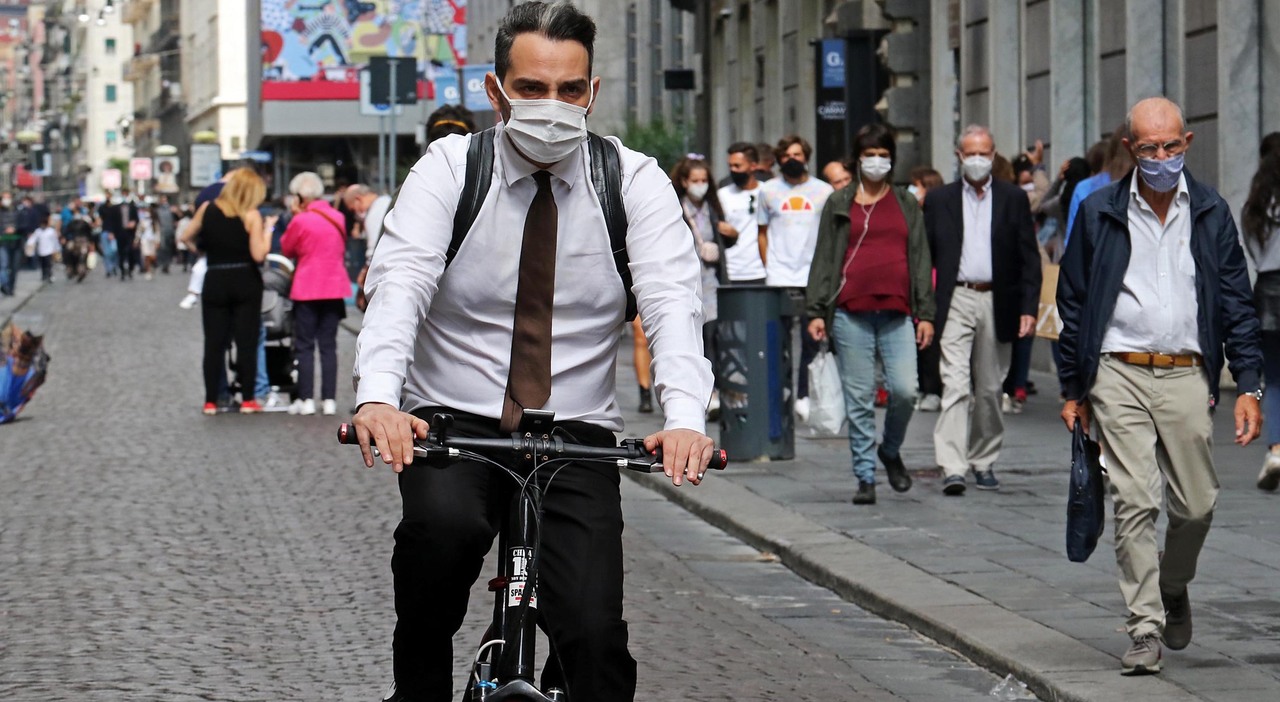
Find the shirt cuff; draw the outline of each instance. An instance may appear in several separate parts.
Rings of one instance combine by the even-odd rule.
[[[374,402],[387,404],[399,409],[402,386],[402,381],[396,374],[388,372],[375,372],[357,379],[356,383],[357,387],[356,397],[357,407],[365,403]]]
[[[705,435],[706,431],[705,409],[695,400],[684,398],[672,398],[663,402],[663,409],[665,417],[664,430],[687,429],[696,431]]]
[[[1237,394],[1245,394],[1255,392],[1261,388],[1259,373],[1255,370],[1250,369],[1241,371],[1236,377]],[[1275,390],[1280,393],[1280,387]]]

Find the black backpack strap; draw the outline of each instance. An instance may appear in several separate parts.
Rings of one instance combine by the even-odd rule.
[[[491,128],[473,134],[468,147],[464,186],[459,199],[454,219],[452,238],[446,256],[446,267],[452,262],[475,220],[490,188],[493,172],[495,128]]]
[[[637,315],[637,305],[633,291],[626,242],[628,223],[622,195],[622,171],[620,155],[617,148],[595,133],[588,133],[591,162],[591,179],[599,200],[609,233],[611,250],[626,294],[625,321],[631,322]]]

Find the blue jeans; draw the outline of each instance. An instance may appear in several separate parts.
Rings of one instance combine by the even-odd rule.
[[[1264,365],[1263,370],[1265,385],[1263,404],[1263,425],[1268,446],[1280,444],[1280,332],[1264,331],[1261,336]]]
[[[16,283],[16,274],[21,261],[24,242],[20,239],[0,245],[0,291],[10,295],[14,294],[14,287]]]
[[[854,474],[860,482],[874,483],[876,462],[875,442],[876,422],[874,403],[876,386],[876,355],[881,358],[889,397],[882,440],[883,452],[892,457],[898,455],[913,411],[917,393],[917,362],[914,325],[907,315],[895,312],[850,313],[837,309],[831,332],[841,378],[849,428],[849,440]]]
[[[266,338],[266,333],[265,326],[260,325],[257,349],[257,373],[255,381],[255,397],[264,402],[271,391],[271,386],[267,369],[265,344]]]

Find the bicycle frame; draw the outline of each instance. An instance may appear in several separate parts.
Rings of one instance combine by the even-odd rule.
[[[517,457],[520,473],[528,478],[512,496],[512,502],[498,536],[498,575],[488,584],[495,597],[493,619],[476,654],[468,684],[463,693],[463,702],[568,702],[568,691],[550,685],[545,692],[534,683],[537,627],[537,558],[540,536],[538,530],[543,493],[536,480],[536,471],[541,464],[554,459],[611,460],[619,467],[645,472],[663,472],[661,452],[649,453],[641,439],[626,439],[617,447],[599,447],[565,444],[561,438],[553,436],[554,412],[525,409],[518,430],[505,439],[448,437],[454,418],[446,414],[432,415],[428,440],[414,447],[415,458],[463,458],[464,452],[489,453],[500,452]],[[338,432],[339,443],[358,444],[354,428],[343,423]],[[707,469],[723,469],[728,461],[724,451],[717,449]]]

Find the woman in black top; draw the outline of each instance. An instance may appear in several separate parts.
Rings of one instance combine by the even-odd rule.
[[[181,238],[190,249],[199,248],[207,257],[208,269],[202,294],[202,319],[205,337],[203,366],[205,389],[204,414],[216,414],[223,355],[232,339],[236,345],[236,372],[244,391],[252,392],[257,371],[257,347],[263,286],[259,265],[270,249],[270,235],[257,208],[265,198],[265,183],[251,168],[240,168],[231,173],[220,194],[212,202],[201,205]],[[252,395],[243,398],[240,413],[260,413],[261,407]]]

